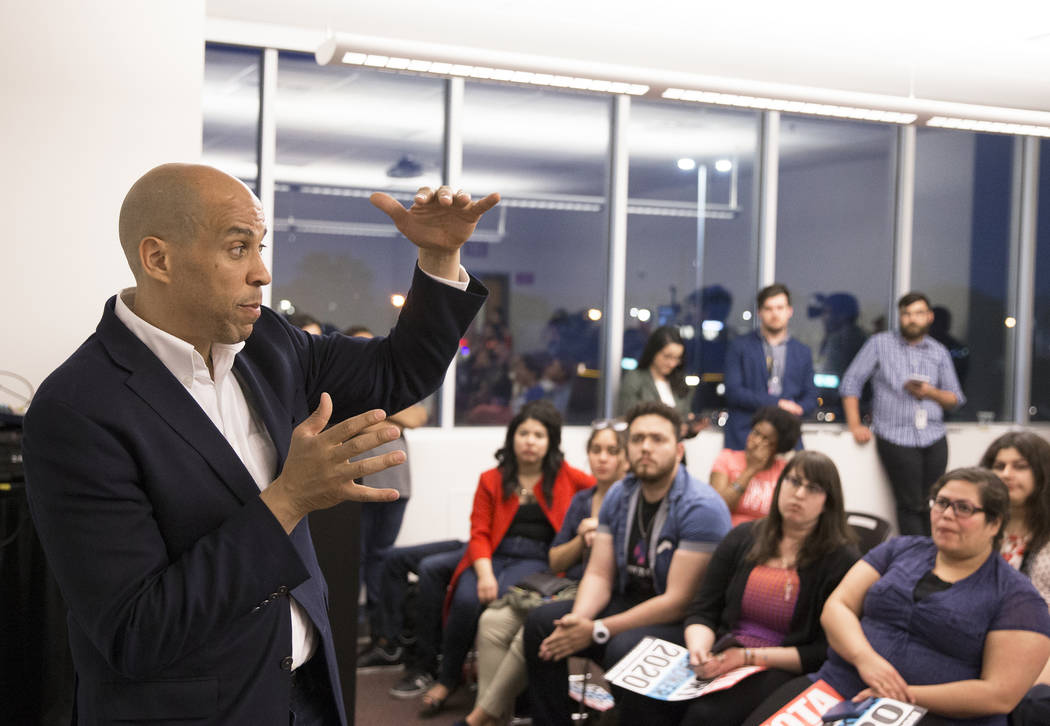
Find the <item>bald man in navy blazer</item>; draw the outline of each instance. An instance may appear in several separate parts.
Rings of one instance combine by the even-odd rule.
[[[24,458],[29,499],[38,533],[69,608],[69,634],[76,674],[75,722],[81,724],[346,724],[328,616],[326,588],[310,539],[306,514],[345,501],[389,501],[397,492],[357,486],[353,479],[403,462],[403,452],[351,462],[350,458],[398,435],[395,427],[383,423],[384,411],[398,411],[436,390],[486,292],[459,264],[459,249],[498,194],[473,203],[462,191],[420,189],[409,211],[385,194],[372,199],[419,248],[419,263],[398,323],[386,339],[307,335],[261,304],[261,288],[271,280],[260,255],[266,225],[258,199],[239,181],[208,166],[168,164],[149,171],[130,190],[120,213],[120,239],[137,284],[107,302],[96,332],[42,384],[25,418]]]

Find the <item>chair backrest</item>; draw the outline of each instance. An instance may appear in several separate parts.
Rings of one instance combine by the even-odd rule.
[[[857,512],[846,512],[847,522],[858,537],[858,546],[862,555],[888,538],[891,526],[888,521],[875,515]]]

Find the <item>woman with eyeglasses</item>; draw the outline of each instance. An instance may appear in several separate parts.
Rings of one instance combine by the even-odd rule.
[[[826,664],[809,679],[790,682],[752,714],[746,723],[758,724],[812,681],[820,678],[845,698],[857,700],[868,696],[887,697],[919,705],[929,710],[920,724],[955,724],[973,726],[1006,726],[1007,716],[1033,683],[1050,655],[1050,616],[1045,602],[1028,579],[1009,566],[998,551],[1010,512],[1009,491],[993,472],[976,467],[949,471],[932,486],[930,500],[932,536],[900,536],[874,548],[849,571],[827,601],[821,618],[831,649]]]
[[[696,676],[707,680],[742,666],[757,665],[766,668],[725,690],[711,693],[689,702],[667,703],[626,691],[617,691],[622,723],[671,723],[737,726],[768,693],[799,674],[816,670],[825,659],[827,644],[818,619],[825,600],[858,557],[851,530],[846,523],[840,477],[834,463],[823,453],[803,450],[787,463],[775,486],[772,507],[767,517],[738,525],[717,546],[685,620],[685,641]]]
[[[466,552],[458,564],[450,582],[445,603],[445,620],[442,641],[442,659],[437,681],[423,694],[420,717],[431,717],[442,711],[447,698],[461,681],[463,663],[474,642],[478,620],[483,608],[530,574],[544,570],[548,564],[548,550],[555,535],[560,529],[573,497],[579,491],[595,485],[595,478],[567,464],[560,448],[562,417],[551,403],[543,400],[527,403],[508,425],[504,444],[496,453],[498,467],[482,473],[475,494],[470,518],[471,534]]]
[[[617,407],[618,414],[622,415],[638,403],[649,401],[661,402],[676,409],[684,422],[681,437],[686,438],[694,436],[707,425],[706,420],[698,421],[691,410],[694,391],[685,381],[685,346],[684,341],[676,326],[666,325],[657,328],[650,334],[636,369],[624,373],[621,379]]]
[[[522,626],[528,613],[501,602],[485,610],[480,619],[478,630],[478,689],[474,708],[464,719],[453,726],[494,726],[508,722],[513,714],[514,700],[527,687],[527,671],[523,647]],[[601,420],[593,423],[587,446],[588,463],[597,485],[579,492],[573,498],[559,532],[552,543],[549,553],[549,567],[552,572],[565,572],[568,578],[575,580],[580,578],[598,523],[598,514],[606,492],[617,481],[623,478],[628,468],[626,453],[626,422],[619,420]]]
[[[980,466],[994,471],[1008,488],[1010,503],[1010,513],[1000,551],[1007,562],[1028,576],[1045,601],[1050,602],[1050,443],[1036,434],[1028,431],[1015,431],[1004,434],[993,441],[980,460]],[[1032,688],[1011,715],[1011,726],[1050,724],[1050,663],[1048,663]]]

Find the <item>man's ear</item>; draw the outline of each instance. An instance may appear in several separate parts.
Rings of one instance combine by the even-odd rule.
[[[171,271],[171,261],[172,248],[171,244],[157,237],[149,236],[141,240],[138,247],[140,265],[144,274],[156,281],[166,283],[170,281]]]
[[[676,448],[676,461],[680,463],[683,459],[685,454],[684,441],[678,440]]]

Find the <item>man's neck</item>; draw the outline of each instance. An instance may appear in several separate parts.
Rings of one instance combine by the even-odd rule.
[[[763,338],[768,344],[773,346],[778,345],[785,341],[788,336],[788,331],[786,327],[785,328],[775,333],[763,328],[759,331]]]
[[[645,500],[650,503],[658,502],[664,498],[672,485],[678,470],[678,465],[676,465],[670,474],[657,480],[650,481],[639,479],[641,486],[641,493]]]

